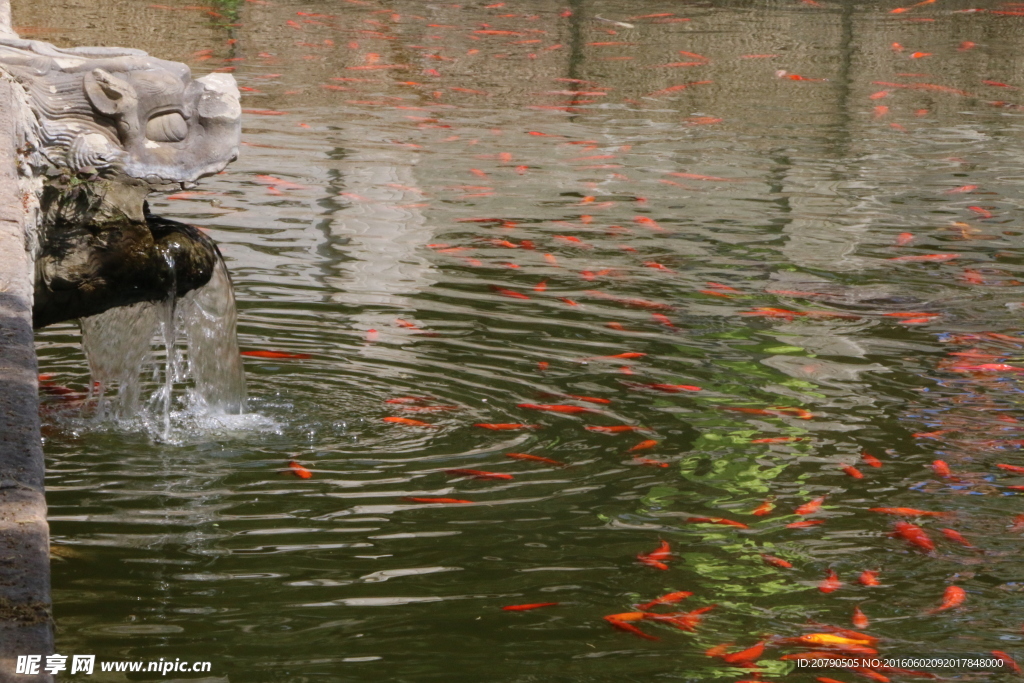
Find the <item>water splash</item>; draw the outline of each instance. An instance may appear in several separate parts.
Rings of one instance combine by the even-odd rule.
[[[82,320],[83,346],[92,377],[89,406],[93,409],[92,420],[97,423],[114,423],[120,428],[141,429],[157,440],[168,442],[180,441],[182,431],[244,427],[246,384],[236,336],[237,316],[234,295],[226,265],[218,255],[213,275],[206,285],[178,299],[172,296],[163,301],[116,308]]]

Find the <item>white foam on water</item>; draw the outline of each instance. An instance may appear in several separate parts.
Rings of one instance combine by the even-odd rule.
[[[240,432],[276,430],[281,426],[269,418],[246,412],[246,384],[236,336],[237,314],[232,286],[226,266],[219,256],[210,282],[178,299],[171,295],[164,301],[116,308],[82,320],[83,345],[93,380],[85,414],[93,427],[113,427],[129,431],[143,431],[156,441],[181,444],[201,435],[227,435]]]

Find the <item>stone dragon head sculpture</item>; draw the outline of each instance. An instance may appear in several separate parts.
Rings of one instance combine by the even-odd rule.
[[[193,80],[187,65],[154,58],[142,51],[123,48],[87,47],[60,49],[46,42],[0,37],[0,63],[25,89],[38,124],[39,151],[50,165],[77,173],[122,174],[156,187],[171,185],[186,186],[205,176],[217,173],[238,156],[241,121],[239,95],[233,76],[215,73]]]
[[[99,47],[58,48],[46,42],[20,39],[10,31],[0,31],[0,78],[13,79],[20,87],[15,116],[19,135],[18,162],[26,209],[31,214],[26,241],[35,258],[34,324],[39,327],[56,322],[99,314],[114,307],[181,296],[209,281],[218,257],[216,245],[196,228],[151,215],[144,201],[151,190],[189,187],[202,178],[219,172],[238,156],[241,126],[239,93],[232,75],[214,73],[194,80],[187,65],[158,59],[135,49]]]

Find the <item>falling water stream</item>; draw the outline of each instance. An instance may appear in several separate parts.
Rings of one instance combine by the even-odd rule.
[[[179,299],[172,295],[157,303],[141,303],[115,309],[81,320],[82,344],[91,374],[91,391],[87,405],[79,408],[73,419],[85,418],[96,424],[113,424],[119,429],[140,429],[158,441],[173,443],[177,437],[175,432],[198,424],[228,424],[236,415],[241,424],[245,419],[246,385],[236,337],[237,315],[231,280],[223,260],[219,255],[209,283]]]

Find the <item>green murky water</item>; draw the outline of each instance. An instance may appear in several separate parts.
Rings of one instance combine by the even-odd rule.
[[[48,396],[45,434],[52,533],[65,558],[53,566],[58,652],[116,659],[208,659],[214,681],[738,681],[753,673],[702,654],[713,645],[804,635],[808,620],[845,627],[859,605],[886,656],[1004,652],[1022,657],[1020,549],[1021,477],[995,465],[1023,465],[1021,292],[1024,112],[1023,7],[1011,2],[946,0],[893,13],[896,4],[837,2],[422,2],[249,0],[232,5],[108,3],[13,7],[23,35],[64,44],[122,44],[190,63],[196,73],[230,68],[243,89],[243,158],[193,192],[151,200],[155,211],[208,228],[227,258],[239,301],[241,348],[310,355],[308,359],[246,359],[252,420],[229,430],[183,425],[173,446],[135,432],[76,423]],[[602,617],[681,589],[695,595],[661,613],[715,606],[692,632],[649,619],[636,624],[656,642],[611,628]],[[64,325],[39,333],[40,368],[75,389],[89,381],[76,326]],[[765,681],[864,680],[845,670],[798,671],[778,657],[800,650],[780,644],[759,657]],[[915,519],[938,546],[930,555],[889,534],[896,518],[867,509],[900,506],[952,514]],[[967,590],[964,605],[929,615],[950,584]],[[664,540],[674,552],[662,570],[636,560]],[[513,476],[484,480],[445,473],[457,467]],[[832,594],[817,590],[829,567],[844,584]],[[292,459],[313,471],[309,480],[280,473]],[[591,412],[550,412],[518,405],[573,405]],[[864,569],[879,569],[880,587],[856,584]],[[978,550],[946,540],[942,527],[960,531]],[[958,669],[938,672],[963,681],[993,677]],[[687,521],[694,517],[727,518],[750,528]],[[544,602],[558,605],[514,613],[502,606]],[[467,499],[471,504],[414,503],[409,498]],[[805,516],[793,510],[820,496],[825,504]],[[507,453],[531,453],[566,465],[511,458]],[[764,553],[788,560],[792,570],[766,565]],[[643,428],[618,434],[588,429],[618,425]],[[947,461],[953,477],[933,473],[935,459]],[[529,424],[506,432],[480,424]]]

